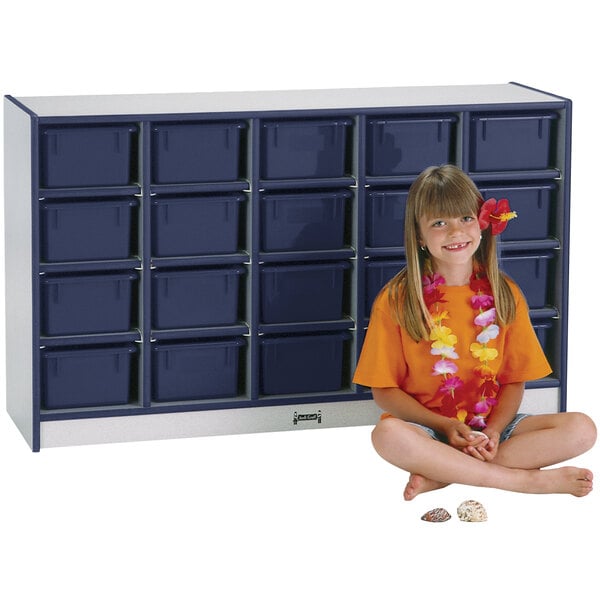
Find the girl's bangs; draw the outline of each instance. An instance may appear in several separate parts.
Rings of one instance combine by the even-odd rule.
[[[417,211],[417,220],[423,218],[430,219],[439,217],[444,218],[457,218],[468,215],[477,215],[479,210],[479,194],[470,188],[459,190],[438,189],[436,185],[433,189],[423,190]]]

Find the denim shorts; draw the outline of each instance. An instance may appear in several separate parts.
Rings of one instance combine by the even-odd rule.
[[[499,442],[502,443],[510,438],[515,428],[522,420],[531,415],[520,413],[519,412],[501,433]],[[410,423],[420,428],[430,435],[434,439],[447,444],[447,438],[443,435],[428,427],[417,423]]]

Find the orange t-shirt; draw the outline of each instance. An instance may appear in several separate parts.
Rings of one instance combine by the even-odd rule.
[[[374,302],[367,332],[353,380],[357,384],[373,388],[399,388],[404,391],[435,412],[440,412],[441,398],[437,392],[442,380],[440,375],[432,375],[433,366],[441,357],[430,354],[431,342],[427,339],[416,343],[406,331],[397,324],[393,317],[385,289]],[[510,324],[501,328],[497,338],[488,342],[488,347],[498,349],[498,357],[487,364],[497,372],[497,380],[500,385],[509,383],[524,382],[547,376],[552,370],[544,354],[530,321],[527,303],[517,285],[509,279],[509,284],[516,301],[516,319]],[[482,380],[474,372],[474,368],[481,365],[481,361],[471,355],[470,346],[475,340],[480,328],[474,325],[475,312],[470,303],[473,292],[468,285],[462,286],[439,286],[447,302],[443,307],[449,314],[449,318],[445,323],[459,339],[454,347],[459,358],[452,361],[458,366],[458,375],[463,381],[463,385],[456,391],[457,399],[471,397],[464,394],[476,394]]]

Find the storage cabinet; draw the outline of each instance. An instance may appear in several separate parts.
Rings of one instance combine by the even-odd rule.
[[[405,265],[403,221],[408,189],[418,173],[429,164],[456,163],[474,178],[484,197],[508,198],[520,216],[499,239],[501,266],[520,284],[529,302],[532,322],[554,368],[552,376],[528,385],[523,409],[538,412],[562,410],[566,405],[566,347],[571,101],[517,84],[506,85],[286,92],[35,98],[5,98],[8,411],[32,448],[72,444],[374,423],[379,415],[368,390],[350,382],[368,325],[371,305],[383,285]]]

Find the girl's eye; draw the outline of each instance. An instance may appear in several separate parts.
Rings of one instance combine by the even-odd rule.
[[[466,222],[472,222],[474,219],[474,217],[470,215],[466,215],[468,216],[463,217],[463,221]]]
[[[438,221],[434,221],[432,224],[433,227],[441,227],[445,225],[445,221],[440,220]]]

